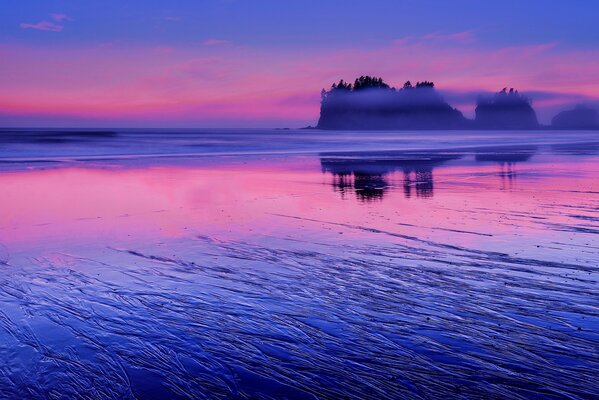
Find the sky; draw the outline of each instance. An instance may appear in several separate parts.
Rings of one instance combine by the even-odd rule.
[[[581,103],[599,107],[599,2],[592,0],[517,1],[347,0],[173,0],[167,1],[79,0],[0,0],[0,126],[47,127],[298,127],[317,123],[321,89],[340,79],[351,81],[362,74],[381,76],[393,86],[401,86],[405,81],[432,80],[451,104],[472,118],[477,96],[512,86],[530,97],[542,123],[548,123],[556,112]]]

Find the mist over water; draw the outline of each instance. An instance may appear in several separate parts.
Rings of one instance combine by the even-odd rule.
[[[187,399],[257,398],[262,399],[489,399],[592,399],[599,390],[597,382],[599,331],[599,214],[599,137],[595,131],[436,132],[323,132],[307,130],[193,130],[15,131],[0,131],[0,270],[0,398]]]

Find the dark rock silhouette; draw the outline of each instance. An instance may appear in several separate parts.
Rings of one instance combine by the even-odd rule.
[[[436,89],[433,82],[424,81],[413,84],[408,80],[401,88],[397,89],[384,82],[382,78],[370,76],[361,76],[355,80],[353,84],[342,80],[333,84],[329,90],[322,89],[320,115],[318,123],[314,128],[310,126],[304,129],[345,130],[440,130],[465,129],[502,130],[533,130],[549,127],[540,125],[530,99],[512,88],[505,88],[492,95],[482,96],[478,99],[474,120],[466,119],[461,112],[447,103]],[[599,115],[597,110],[580,106],[573,110],[563,111],[554,117],[551,127],[555,129],[599,129]]]
[[[599,115],[597,110],[583,106],[577,106],[576,108],[558,113],[552,120],[551,127],[559,129],[599,129]]]
[[[490,97],[480,97],[476,108],[475,127],[482,129],[536,129],[540,127],[534,110],[531,105],[531,101],[526,97],[518,93],[518,90],[504,88],[504,89]]]
[[[355,130],[388,129],[463,129],[468,122],[461,112],[447,104],[435,89],[433,83],[428,81],[418,82],[414,85],[408,81],[399,91],[385,83],[381,78],[367,76],[363,76],[355,80],[353,85],[342,80],[338,83],[332,85],[329,91],[323,89],[321,93],[321,112],[317,128],[322,129]]]

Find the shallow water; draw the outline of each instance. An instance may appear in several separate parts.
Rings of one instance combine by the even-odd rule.
[[[599,132],[512,132],[324,133],[316,131],[145,131],[92,133],[0,132],[0,359],[0,398],[163,399],[167,398],[350,399],[489,399],[592,399],[599,393],[597,380],[599,337]]]

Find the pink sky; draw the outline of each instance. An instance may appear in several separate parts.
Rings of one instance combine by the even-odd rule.
[[[395,87],[407,80],[433,80],[451,104],[471,117],[476,92],[498,90],[505,86],[514,87],[530,95],[542,121],[547,123],[555,111],[580,102],[597,103],[599,98],[599,54],[590,50],[570,49],[558,42],[495,48],[477,46],[476,32],[466,31],[443,35],[434,32],[422,36],[401,38],[373,49],[343,48],[333,51],[294,48],[288,51],[277,48],[243,46],[218,38],[207,39],[186,47],[126,45],[118,42],[86,47],[74,45],[58,48],[10,44],[0,45],[0,58],[9,61],[0,63],[0,118],[2,125],[45,124],[53,120],[55,124],[119,126],[302,126],[315,123],[318,119],[320,90],[341,78],[349,80],[366,73],[381,76]]]

